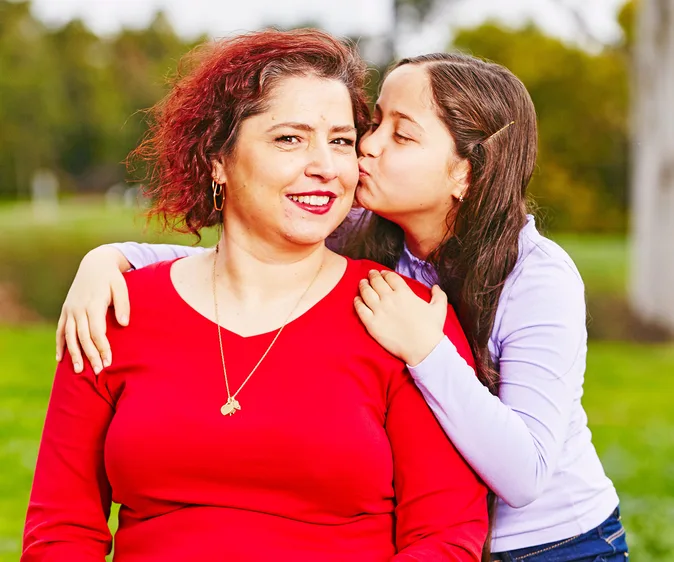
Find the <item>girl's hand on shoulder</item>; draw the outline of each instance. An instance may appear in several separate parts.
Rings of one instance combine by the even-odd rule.
[[[114,305],[117,322],[124,327],[129,323],[129,302],[127,286],[121,271],[129,270],[130,265],[117,249],[110,247],[102,246],[91,251],[83,258],[63,305],[56,332],[56,360],[60,361],[63,357],[66,343],[76,372],[80,374],[83,370],[82,350],[96,374],[112,363],[112,354],[106,335],[106,318],[108,306]]]
[[[401,359],[411,366],[417,365],[424,360],[444,337],[444,326],[447,314],[447,296],[437,285],[432,288],[432,297],[430,303],[417,296],[403,279],[396,272],[371,270],[367,279],[362,280],[359,285],[360,295],[354,301],[356,312],[372,337],[389,352]]]

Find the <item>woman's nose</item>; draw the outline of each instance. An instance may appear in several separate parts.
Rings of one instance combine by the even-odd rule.
[[[326,182],[335,179],[338,175],[338,169],[335,161],[335,157],[329,146],[317,146],[311,151],[312,156],[311,160],[306,169],[306,175],[319,179]]]

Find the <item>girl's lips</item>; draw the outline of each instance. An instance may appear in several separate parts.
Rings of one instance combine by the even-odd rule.
[[[370,175],[360,164],[359,166],[359,172],[360,176],[368,176]]]

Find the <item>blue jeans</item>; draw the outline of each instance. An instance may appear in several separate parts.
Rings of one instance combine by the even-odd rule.
[[[533,547],[520,549],[507,552],[492,553],[491,561],[514,562],[518,561],[531,562],[620,562],[629,560],[625,532],[621,522],[619,507],[599,526],[581,535],[558,541]]]

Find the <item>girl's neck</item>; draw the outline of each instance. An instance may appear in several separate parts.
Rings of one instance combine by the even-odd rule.
[[[443,226],[430,229],[422,227],[416,229],[408,228],[404,228],[405,238],[405,244],[412,255],[422,260],[427,261],[430,254],[444,242],[452,236],[452,232],[448,230],[445,224],[441,225]]]

